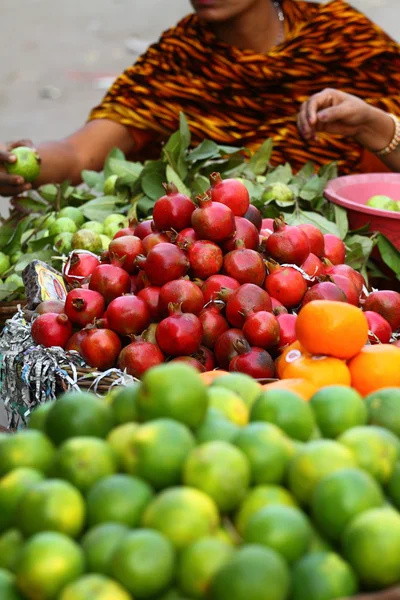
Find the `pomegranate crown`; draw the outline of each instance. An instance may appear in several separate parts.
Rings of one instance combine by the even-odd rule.
[[[211,203],[212,202],[212,198],[210,192],[208,191],[203,194],[201,194],[196,197],[196,201],[199,207],[203,207]]]

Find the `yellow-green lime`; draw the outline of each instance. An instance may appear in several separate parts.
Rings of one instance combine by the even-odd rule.
[[[5,569],[13,573],[17,564],[19,555],[24,543],[24,539],[22,533],[17,529],[9,529],[0,535],[0,569]]]
[[[372,393],[365,398],[365,402],[368,410],[368,423],[374,425],[378,425],[390,430],[400,438],[400,388],[391,388],[384,388]]]
[[[55,532],[43,532],[34,536],[26,542],[20,554],[16,571],[17,586],[27,600],[57,600],[64,587],[81,576],[85,570],[85,565],[83,552],[77,543],[65,535]]]
[[[82,212],[79,208],[71,206],[67,206],[63,208],[58,212],[57,218],[67,217],[73,220],[76,224],[78,228],[82,226],[85,221],[85,218]]]
[[[175,550],[172,544],[165,536],[158,532],[150,529],[138,529],[125,535],[118,546],[113,555],[111,563],[111,573],[114,579],[118,581],[131,593],[134,598],[144,599],[153,597],[169,587],[173,579],[175,571]]]
[[[202,444],[193,449],[188,455],[184,468],[183,481],[185,485],[201,490],[210,496],[216,503],[221,512],[229,512],[236,508],[245,496],[250,483],[250,466],[245,454],[229,442],[219,441],[214,441]]]
[[[259,544],[276,550],[290,564],[298,560],[307,552],[311,542],[312,536],[312,529],[306,516],[298,508],[277,504],[275,505],[266,506],[251,516],[245,528],[243,539],[245,544]]]
[[[318,427],[324,438],[337,438],[345,431],[354,427],[367,424],[367,409],[364,400],[358,392],[350,387],[342,385],[332,385],[324,387],[316,392],[311,399],[310,403],[315,415]]]
[[[241,429],[233,442],[246,455],[250,463],[252,483],[256,485],[273,483],[278,484],[282,482],[291,456],[290,447],[290,441],[280,429],[271,423],[254,422]]]
[[[217,410],[229,420],[233,423],[241,427],[245,426],[249,420],[249,408],[241,397],[235,392],[229,389],[222,387],[209,387],[208,394],[209,406]]]
[[[342,542],[345,555],[358,575],[363,586],[376,590],[386,588],[399,582],[400,578],[400,514],[392,509],[384,508],[378,508],[364,512],[352,520],[343,535]]]
[[[296,394],[288,390],[269,390],[261,393],[251,409],[250,421],[261,421],[273,423],[281,429],[291,438],[302,441],[308,441],[312,435],[315,425],[315,418],[309,404]]]
[[[182,551],[179,557],[177,572],[177,582],[182,593],[194,599],[201,599],[206,597],[209,587],[214,576],[217,572],[231,557],[235,551],[231,544],[227,543],[215,538],[207,537],[197,541]]]
[[[211,385],[211,387],[222,387],[235,392],[241,397],[250,409],[260,394],[261,390],[261,385],[251,377],[242,373],[231,373],[229,374],[216,378]]]
[[[129,532],[128,526],[118,523],[103,523],[92,528],[85,534],[81,541],[81,545],[85,554],[86,564],[88,572],[96,573],[100,573],[108,575],[110,571],[111,559],[116,549],[125,535]]]
[[[387,492],[389,496],[390,500],[391,500],[398,510],[400,510],[400,463],[397,462],[390,479],[387,485]]]
[[[5,474],[14,469],[21,467],[26,467],[36,469],[44,473],[48,472],[52,464],[55,452],[54,446],[46,435],[40,431],[32,430],[23,430],[11,435],[6,435],[0,442],[0,476]]]
[[[352,597],[358,590],[358,584],[357,579],[350,565],[343,560],[339,555],[333,552],[317,552],[304,556],[294,567],[292,581],[292,592],[291,596],[292,600],[327,600],[338,598]]]
[[[55,236],[66,232],[74,234],[77,230],[77,226],[75,222],[71,219],[67,217],[60,217],[55,220],[49,227],[49,236]]]
[[[83,228],[87,229],[99,234],[103,234],[104,233],[104,229],[103,224],[98,221],[87,221],[86,223],[85,221]]]
[[[88,392],[76,392],[72,391],[65,394],[58,399],[49,411],[46,421],[46,428],[47,434],[56,444],[60,444],[67,439],[74,437],[89,436],[94,437],[105,438],[114,425],[113,413],[111,409],[104,400]]]
[[[18,175],[24,178],[25,182],[32,182],[40,175],[40,158],[36,150],[30,147],[21,146],[11,150],[10,154],[14,155],[16,157],[16,161],[12,163],[4,163],[4,166],[7,172],[12,175]]]
[[[120,471],[130,474],[135,474],[137,461],[136,452],[133,441],[140,424],[133,423],[125,423],[114,428],[107,436],[107,442],[113,451]]]
[[[141,385],[136,398],[139,412],[142,420],[146,421],[158,418],[170,418],[181,422],[191,428],[196,429],[204,420],[208,406],[207,389],[198,372],[190,366],[180,363],[165,363],[149,370],[144,374]]]
[[[213,499],[203,492],[193,488],[183,486],[168,489],[163,491],[150,503],[145,512],[142,522],[144,526],[158,530],[166,536],[174,545],[179,550],[187,546],[199,538],[215,534],[218,529],[220,522],[218,509]]]
[[[332,543],[323,536],[320,531],[313,527],[313,532],[311,542],[309,548],[309,553],[330,552],[334,550]]]
[[[84,437],[75,437],[67,440],[61,444],[56,453],[52,471],[59,477],[68,481],[84,493],[85,493],[99,480],[117,471],[117,460],[112,447],[103,440],[98,438]]]
[[[323,477],[340,469],[350,467],[356,466],[356,461],[352,452],[344,446],[332,440],[317,440],[309,442],[301,449],[297,453],[290,462],[288,472],[288,487],[298,501],[303,504],[310,504],[316,486]]]
[[[106,576],[99,574],[91,574],[83,576],[77,580],[69,584],[61,593],[59,600],[131,600],[130,594],[119,584]]]
[[[167,592],[157,597],[157,600],[194,600],[182,595],[182,593],[178,590],[174,588],[171,589]]]
[[[370,509],[383,506],[384,498],[381,488],[374,478],[368,472],[353,468],[346,468],[327,475],[317,484],[312,499],[312,512],[314,521],[323,533],[333,540],[340,540],[344,530],[350,521],[357,515]]]
[[[84,499],[78,490],[68,482],[60,479],[48,479],[31,486],[20,501],[16,513],[16,521],[20,530],[26,536],[45,531],[57,531],[71,537],[78,537],[82,531],[85,523],[86,511]]]
[[[73,235],[72,242],[72,248],[86,250],[90,251],[94,253],[98,253],[102,251],[102,241],[99,234],[89,229],[82,228]]]
[[[115,474],[105,478],[97,482],[89,491],[87,495],[87,507],[88,525],[93,526],[101,523],[112,522],[121,523],[131,527],[136,527],[139,522],[146,507],[149,503],[153,495],[152,488],[144,481],[134,476],[119,474]]]
[[[204,421],[196,431],[196,437],[198,442],[201,443],[218,440],[223,441],[232,442],[239,430],[239,426],[234,423],[217,409],[210,407],[207,411]]]
[[[274,550],[257,545],[248,545],[243,547],[234,554],[229,561],[220,568],[213,579],[210,590],[210,599],[215,600],[285,600],[288,596],[290,584],[290,576],[288,568],[283,558]]]
[[[240,535],[243,535],[249,519],[257,512],[264,507],[275,504],[296,507],[297,503],[293,496],[284,488],[277,485],[270,484],[268,485],[260,485],[250,489],[238,509],[235,516],[235,526]]]
[[[15,512],[19,502],[28,489],[33,485],[43,480],[44,476],[42,472],[31,468],[21,467],[9,472],[0,479],[0,532],[7,530],[15,524]]]
[[[15,576],[8,571],[0,567],[0,596],[1,600],[23,600],[17,589]]]
[[[111,407],[116,425],[121,424],[138,421],[137,395],[141,384],[134,385],[118,389],[111,393]]]
[[[339,437],[338,441],[352,452],[357,462],[358,466],[367,471],[382,484],[386,484],[390,480],[399,457],[399,440],[392,432],[382,427],[374,426],[359,426],[348,430]]]
[[[29,419],[27,427],[30,429],[36,429],[46,434],[46,424],[47,416],[52,407],[53,403],[52,401],[48,401],[50,402],[41,403],[36,407],[34,409],[29,416]]]

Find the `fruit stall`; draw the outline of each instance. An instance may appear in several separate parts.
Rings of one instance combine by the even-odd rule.
[[[295,174],[289,165],[271,166],[273,143],[268,139],[256,153],[207,141],[191,151],[187,123],[182,115],[180,128],[165,145],[158,161],[132,162],[114,149],[101,172],[82,172],[83,185],[47,185],[12,200],[10,216],[0,227],[0,297],[4,326],[0,335],[0,398],[8,414],[8,431],[0,434],[0,600],[328,600],[372,593],[395,600],[400,579],[400,295],[400,259],[396,189],[400,198],[400,177],[382,175],[382,182],[337,177],[335,164],[318,170],[311,163]],[[374,218],[387,219],[386,228],[374,226]],[[370,220],[356,223],[358,212]]]

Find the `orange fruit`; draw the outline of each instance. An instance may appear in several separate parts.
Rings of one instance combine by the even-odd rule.
[[[290,391],[295,393],[298,395],[304,400],[308,401],[317,392],[317,388],[312,382],[305,379],[299,378],[292,378],[290,379],[285,379],[264,385],[262,390],[266,391],[276,389],[281,389]]]
[[[400,386],[400,349],[391,344],[379,344],[366,346],[348,363],[351,376],[351,381],[352,385],[361,395],[365,396],[377,390],[388,387],[395,387]]]
[[[223,376],[228,375],[229,375],[229,372],[222,370],[212,370],[202,373],[200,373],[200,376],[205,384],[209,385],[216,379]]]
[[[297,339],[296,341],[286,347],[282,353],[275,361],[275,368],[277,377],[281,379],[286,362],[286,358],[291,351],[297,350],[303,354],[307,353],[303,347]]]
[[[296,335],[302,346],[310,353],[316,355],[327,355],[342,359],[347,360],[359,353],[368,340],[368,322],[363,312],[356,306],[342,302],[323,300],[316,300],[305,305],[300,311],[296,323]]]
[[[283,373],[283,379],[300,378],[305,379],[310,382],[318,389],[330,385],[343,385],[350,386],[351,382],[351,378],[349,369],[344,361],[330,356],[315,356],[303,355],[299,353],[299,356],[294,356],[292,361],[285,366]]]

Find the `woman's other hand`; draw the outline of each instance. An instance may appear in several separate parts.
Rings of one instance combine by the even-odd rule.
[[[32,141],[26,140],[21,140],[7,145],[0,144],[0,196],[15,196],[23,192],[28,190],[32,187],[30,183],[26,183],[22,177],[17,175],[11,175],[7,173],[5,166],[8,163],[12,164],[16,160],[13,154],[11,154],[11,150],[17,147],[24,146],[33,147]]]

